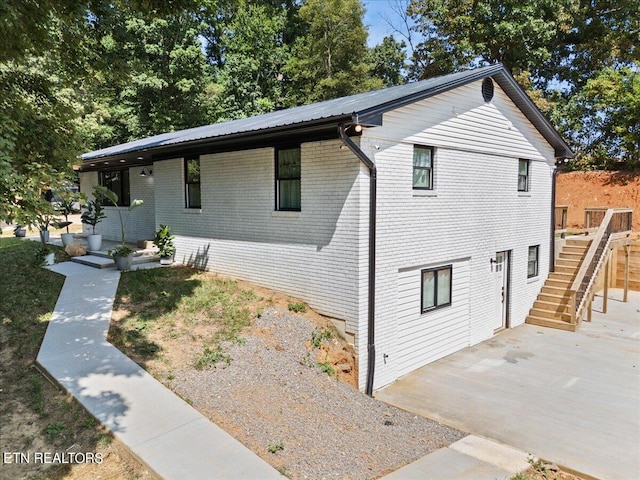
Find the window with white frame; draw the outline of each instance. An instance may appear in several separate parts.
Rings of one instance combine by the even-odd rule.
[[[275,167],[276,185],[276,210],[283,211],[301,211],[301,151],[299,146],[294,148],[285,148],[276,150],[276,163]]]
[[[191,157],[189,158],[185,158],[184,164],[185,172],[185,206],[189,209],[197,209],[201,208],[201,186],[200,163],[199,157]]]
[[[518,163],[518,192],[529,192],[530,167],[530,160],[520,159]]]
[[[538,276],[539,262],[539,244],[534,246],[529,246],[528,251],[528,260],[527,277],[532,278]]]
[[[434,148],[428,146],[414,145],[413,150],[413,189],[429,190],[433,190],[433,164]]]
[[[424,313],[439,308],[451,305],[452,301],[452,265],[449,265],[440,267],[421,270],[421,312]]]

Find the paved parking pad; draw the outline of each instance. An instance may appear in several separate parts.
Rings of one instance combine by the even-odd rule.
[[[401,408],[439,421],[467,432],[495,440],[590,476],[605,479],[640,479],[640,292],[629,292],[629,302],[621,302],[622,290],[613,289],[609,291],[608,314],[599,313],[601,299],[595,300],[592,323],[584,322],[576,333],[526,325],[505,331],[491,339],[421,368],[378,392],[376,398]]]

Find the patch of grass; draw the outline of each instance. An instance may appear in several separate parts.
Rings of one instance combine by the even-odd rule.
[[[288,302],[288,310],[295,313],[305,313],[306,311],[306,306],[301,302]]]
[[[44,395],[42,389],[42,382],[40,378],[36,376],[31,377],[30,387],[31,405],[34,411],[40,415],[40,416],[44,416],[45,412],[45,404]]]
[[[273,444],[268,446],[268,451],[273,454],[284,450],[284,444],[280,442],[281,443]]]
[[[242,331],[251,324],[252,316],[249,304],[258,298],[254,291],[240,287],[236,281],[221,278],[215,275],[187,267],[126,272],[122,275],[115,304],[116,308],[128,312],[124,318],[111,325],[110,338],[116,345],[140,363],[156,357],[161,348],[152,340],[152,333],[161,329],[163,338],[178,340],[183,337],[193,340],[204,340],[205,347],[194,361],[194,366],[199,369],[214,367],[220,362],[230,363],[231,359],[224,351],[224,346],[227,342],[242,343]]]
[[[335,376],[336,373],[335,370],[331,364],[327,362],[323,362],[325,363],[319,363],[318,366],[319,366],[321,371],[328,374],[330,376]]]
[[[50,440],[52,440],[59,436],[62,431],[65,427],[65,426],[64,422],[60,421],[56,421],[48,424],[45,429],[46,433],[49,437]]]
[[[311,344],[315,349],[319,348],[324,341],[329,340],[333,337],[332,331],[327,328],[323,328],[319,329],[315,328],[311,335]]]
[[[219,362],[223,362],[229,365],[231,361],[231,357],[223,352],[220,346],[213,348],[209,347],[205,347],[203,353],[197,357],[193,367],[198,370],[202,370],[208,368],[215,368]]]

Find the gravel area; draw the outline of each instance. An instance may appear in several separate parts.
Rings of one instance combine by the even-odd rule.
[[[239,344],[229,345],[227,351],[232,357],[230,364],[207,370],[190,369],[173,372],[171,387],[187,401],[287,476],[296,479],[374,479],[391,472],[433,451],[462,438],[464,434],[435,422],[395,408],[369,397],[321,370],[308,346],[315,328],[314,322],[302,316],[274,308],[265,310]]]

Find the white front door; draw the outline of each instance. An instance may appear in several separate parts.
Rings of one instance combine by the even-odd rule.
[[[494,288],[494,305],[495,305],[493,326],[494,331],[507,327],[508,292],[509,256],[507,251],[496,252],[496,258],[493,264]]]

